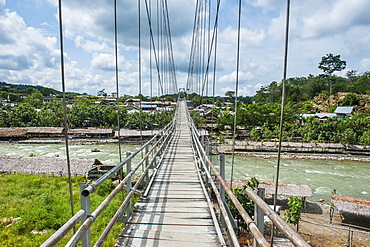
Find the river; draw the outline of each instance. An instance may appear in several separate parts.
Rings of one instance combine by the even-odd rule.
[[[320,160],[282,160],[280,169],[279,182],[286,183],[309,184],[314,194],[312,198],[308,198],[308,200],[315,200],[322,199],[329,201],[332,190],[336,189],[337,193],[341,195],[366,199],[370,199],[370,168],[369,163],[346,161]],[[249,179],[255,176],[259,181],[274,182],[275,171],[276,167],[276,159],[268,159],[246,156],[235,156],[234,175],[234,179]],[[54,157],[65,158],[65,145],[53,144],[44,145],[42,144],[30,144],[0,143],[0,155],[19,156],[28,156],[32,153],[38,157]],[[108,145],[69,145],[70,158],[95,158],[99,160],[104,164],[116,164],[119,162],[118,151],[118,145],[114,144]],[[231,157],[229,154],[226,158],[226,176],[230,179],[231,163]],[[122,152],[133,151],[139,147],[138,145],[122,145]],[[213,156],[214,165],[218,165],[217,157]],[[92,152],[91,150],[96,148],[101,152]]]

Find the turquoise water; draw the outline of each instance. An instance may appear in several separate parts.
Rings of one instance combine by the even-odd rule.
[[[279,182],[283,183],[304,184],[310,185],[313,193],[311,200],[325,199],[326,201],[330,200],[331,193],[335,188],[337,193],[346,196],[356,197],[370,200],[370,164],[362,162],[339,161],[327,160],[281,160],[280,169]],[[275,178],[277,159],[267,159],[244,156],[235,156],[234,175],[234,179],[249,179],[255,177],[260,181],[275,182]],[[231,168],[232,156],[226,156],[226,174],[227,178],[231,178]],[[215,165],[219,161],[214,161]]]
[[[310,185],[314,195],[310,200],[324,199],[329,202],[332,189],[336,189],[337,193],[345,196],[349,196],[366,199],[370,199],[370,164],[361,162],[338,161],[326,160],[282,160],[280,169],[279,182],[286,183],[308,184]],[[259,181],[274,182],[276,163],[276,159],[267,159],[244,156],[235,156],[234,179],[248,179],[255,176]],[[53,144],[48,145],[38,144],[30,144],[0,143],[0,155],[21,156],[28,156],[32,153],[38,157],[54,157],[65,158],[65,145]],[[118,149],[118,145],[110,144],[112,145],[69,145],[70,158],[95,158],[99,160],[104,164],[116,164],[119,162]],[[226,156],[226,176],[230,179],[231,163],[231,156]],[[122,152],[133,151],[139,147],[138,145],[122,145]],[[213,157],[214,163],[217,167],[218,162],[217,157]],[[91,150],[96,148],[101,152],[92,152]]]

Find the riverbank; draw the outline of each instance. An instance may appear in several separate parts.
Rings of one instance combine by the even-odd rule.
[[[328,154],[322,153],[318,154],[312,153],[299,153],[301,154],[293,153],[282,153],[281,156],[282,159],[288,159],[292,160],[296,159],[315,160],[328,160],[345,161],[368,162],[370,162],[370,156],[355,155],[345,154]],[[248,156],[266,159],[277,159],[277,152],[271,153],[273,152],[235,152],[235,155],[244,156]],[[233,153],[231,152],[224,152],[224,154],[230,155]]]
[[[353,161],[360,162],[370,162],[370,147],[365,147],[353,146],[349,147],[336,145],[332,147],[322,144],[315,144],[315,149],[306,147],[311,144],[302,144],[302,147],[295,145],[294,149],[289,147],[286,143],[281,155],[281,159],[288,159],[292,160],[296,159],[319,160]],[[276,144],[274,146],[269,142],[260,143],[262,142],[240,142],[238,141],[235,146],[235,154],[241,156],[247,156],[268,159],[276,159],[278,150]],[[70,145],[103,145],[118,144],[118,139],[114,138],[75,138],[67,140]],[[25,144],[65,144],[65,139],[61,138],[29,138],[31,139],[12,141],[0,141],[0,143]],[[215,155],[222,154],[231,155],[233,147],[231,142],[221,144],[215,143],[210,144],[210,154]],[[128,139],[124,138],[120,142],[125,145],[141,145],[148,141],[151,138],[132,138]]]
[[[350,145],[345,145],[338,143],[307,143],[287,142],[283,142],[281,149],[281,159],[301,159],[324,160],[350,161],[363,162],[370,162],[370,146]],[[210,153],[214,155],[221,154],[225,154],[229,155],[234,154],[242,156],[248,156],[269,159],[273,159],[277,158],[278,150],[278,144],[275,142],[255,142],[237,141],[234,147],[232,141],[228,141],[224,143],[211,143],[210,148]]]
[[[71,138],[69,139],[68,140],[68,144],[73,145],[92,145],[119,144],[118,139],[114,138],[107,138],[103,139],[99,138]],[[54,139],[46,138],[29,138],[31,139],[20,140],[0,141],[0,143],[26,144],[65,144],[65,139],[61,138],[52,138]],[[121,139],[121,143],[127,145],[140,145],[146,143],[151,137],[150,138],[146,137],[141,138],[143,139],[137,138],[132,138],[128,139],[124,138]]]

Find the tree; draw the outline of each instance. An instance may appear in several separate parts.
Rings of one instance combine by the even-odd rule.
[[[43,96],[41,92],[39,90],[35,89],[32,88],[32,94],[27,96],[26,97],[25,102],[30,105],[34,107],[40,107],[43,103]]]
[[[295,196],[296,197],[290,197],[288,203],[287,203],[290,208],[286,210],[285,211],[284,216],[285,214],[284,221],[285,219],[288,223],[293,224],[297,226],[297,232],[299,229],[299,222],[301,217],[302,205],[302,200]]]
[[[226,93],[225,91],[225,96],[230,98],[231,99],[235,97],[235,91],[227,91]]]
[[[333,72],[338,71],[340,71],[346,68],[346,61],[344,61],[340,59],[340,55],[334,55],[331,53],[330,53],[325,56],[323,56],[321,61],[318,66],[318,68],[328,75],[331,76]]]
[[[321,62],[319,63],[318,68],[323,71],[323,72],[331,77],[333,72],[338,71],[345,69],[346,65],[346,61],[344,61],[340,59],[340,55],[334,55],[331,53],[330,53],[325,56],[323,56]],[[331,81],[329,78],[329,108],[330,110],[330,105],[331,87]]]
[[[352,93],[348,93],[347,95],[346,93],[344,100],[342,104],[344,106],[350,106],[357,105],[359,103],[359,99],[357,98],[356,94]]]
[[[247,213],[251,216],[254,216],[254,208],[255,206],[253,201],[250,197],[246,192],[246,190],[248,187],[255,191],[257,190],[259,183],[259,181],[254,177],[252,177],[246,184],[240,187],[232,189],[233,193]],[[227,195],[226,200],[229,205],[230,210],[235,219],[237,219],[238,223],[237,225],[241,228],[245,230],[248,230],[248,225],[243,219],[235,205],[232,202],[229,196],[228,197]]]
[[[98,97],[99,96],[107,96],[107,92],[106,94],[105,89],[103,89],[97,92]]]

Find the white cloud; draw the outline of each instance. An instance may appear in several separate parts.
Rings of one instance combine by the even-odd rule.
[[[285,4],[283,3],[286,3],[286,0],[252,0],[252,5],[256,7],[262,7],[268,9],[274,9],[279,7]]]
[[[347,61],[347,69],[359,70],[359,73],[369,70],[370,38],[370,0],[303,0],[298,2],[292,1],[288,62],[288,76],[306,76],[320,73],[317,66],[322,56],[328,53],[341,54],[341,58]],[[60,89],[60,57],[58,44],[57,17],[57,0],[29,0],[40,7],[47,1],[48,13],[44,19],[39,16],[32,18],[32,8],[26,14],[21,4],[0,0],[0,79],[11,83],[36,84]],[[67,90],[94,94],[103,88],[108,92],[115,92],[115,79],[113,2],[93,0],[89,1],[65,0],[63,4],[63,13]],[[252,95],[257,90],[273,81],[280,81],[282,76],[285,24],[286,0],[248,0],[243,2],[243,13],[241,35],[240,72],[239,77],[241,94]],[[124,0],[118,2],[118,27],[120,83],[120,93],[138,94],[138,58],[137,1]],[[237,35],[237,4],[230,0],[221,3],[217,57],[216,94],[223,95],[225,91],[235,90],[236,47]],[[168,0],[174,57],[179,87],[185,87],[187,80],[194,14],[196,1]],[[149,34],[145,7],[143,3],[142,8],[142,70],[143,94],[150,95],[149,72]],[[153,88],[156,95],[158,89],[155,62],[152,55]],[[157,42],[157,20],[154,16],[152,22],[155,42]],[[153,0],[153,17],[156,8]],[[159,46],[155,44],[159,55]]]
[[[97,53],[93,55],[93,58],[91,62],[91,67],[97,69],[111,71],[115,71],[116,66],[115,65],[115,56],[111,54],[99,53],[98,55]]]
[[[348,30],[356,26],[366,25],[370,25],[370,2],[366,0],[340,0],[331,2],[332,4],[324,3],[320,4],[325,8],[317,8],[316,12],[311,15],[305,15],[303,18],[303,28],[304,32],[302,34],[304,38],[314,38],[320,36],[324,36]]]
[[[55,48],[56,42],[56,38],[52,37],[44,37],[40,30],[31,27],[27,27],[24,21],[16,12],[11,12],[5,9],[5,14],[0,17],[0,28],[1,32],[0,43],[1,43],[0,58],[1,70],[13,70],[17,71],[31,69],[42,69],[52,67],[54,67],[57,54]]]
[[[259,46],[263,42],[265,38],[265,34],[264,30],[250,30],[246,28],[241,28],[241,38],[240,36],[241,44],[241,48],[246,47],[255,46]],[[219,34],[220,43],[224,42],[228,44],[232,45],[236,44],[238,35],[238,31],[230,26],[229,26]]]
[[[364,71],[370,71],[370,58],[363,58],[360,62],[360,69]]]
[[[79,35],[75,38],[75,41],[76,47],[80,47],[84,49],[85,51],[89,53],[102,52],[109,52],[113,53],[113,49],[112,49],[105,43],[96,41],[88,40]]]
[[[254,94],[253,86],[249,84],[246,86],[241,87],[238,91],[239,91],[239,95],[242,96],[249,96]]]
[[[220,95],[223,96],[224,96],[227,91],[235,91],[235,88],[228,87],[224,87],[224,88],[219,89]]]

